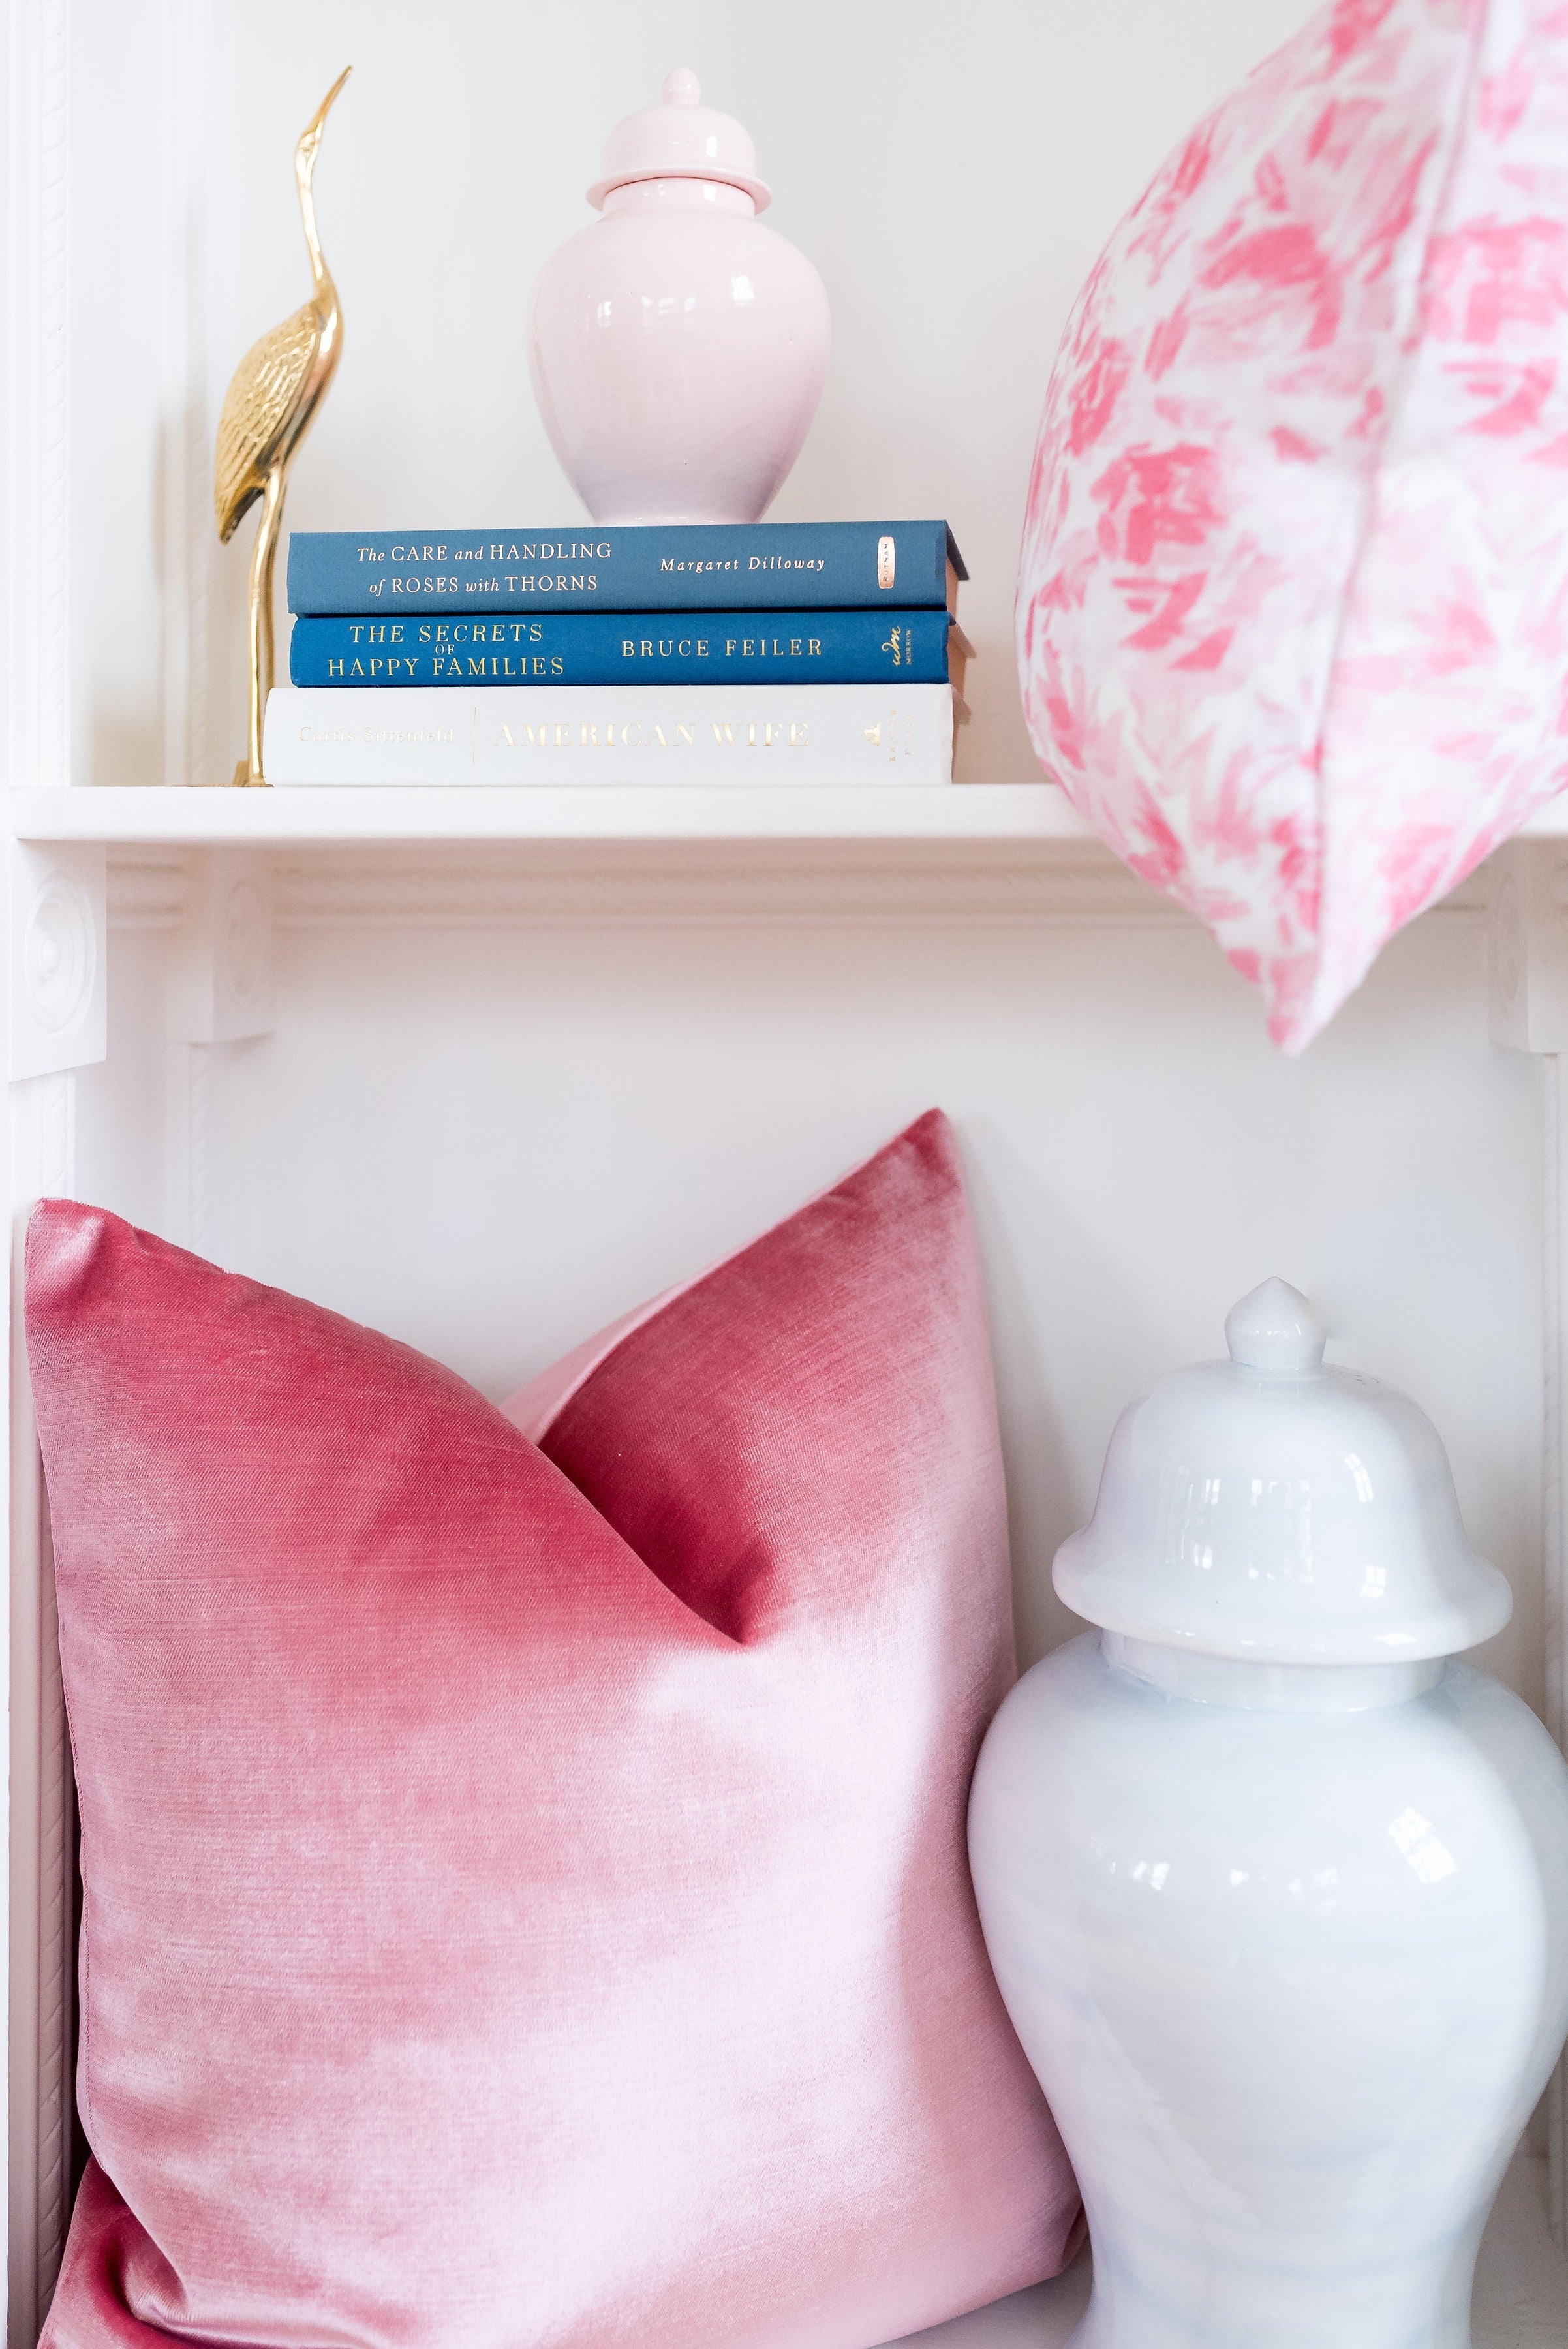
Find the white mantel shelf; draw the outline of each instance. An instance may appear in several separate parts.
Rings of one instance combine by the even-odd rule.
[[[102,787],[21,791],[11,797],[12,836],[29,841],[242,846],[453,841],[933,841],[1053,843],[1081,853],[1096,848],[1093,835],[1058,787],[1044,783],[909,788],[669,788],[451,786],[251,790]]]
[[[960,784],[933,788],[701,788],[441,786],[256,790],[93,787],[16,791],[9,796],[9,832],[21,841],[215,846],[350,845],[357,843],[514,842],[852,842],[987,843],[1076,859],[1106,854],[1060,789],[1053,784]],[[1524,838],[1568,838],[1568,792],[1527,822]]]

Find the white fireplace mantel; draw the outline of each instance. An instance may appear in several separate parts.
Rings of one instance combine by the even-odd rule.
[[[797,0],[784,42],[775,9],[651,0],[548,10],[471,0],[460,40],[410,0],[6,0],[5,528],[0,533],[6,1156],[14,1236],[38,1195],[74,1195],[409,1340],[495,1394],[798,1203],[935,1100],[955,1117],[987,1270],[1025,1657],[1075,1629],[1048,1587],[1054,1546],[1087,1511],[1116,1412],[1157,1371],[1217,1349],[1224,1309],[1271,1271],[1315,1292],[1344,1358],[1414,1391],[1447,1441],[1471,1535],[1513,1582],[1515,1625],[1482,1658],[1563,1729],[1567,1089],[1568,795],[1393,945],[1318,1046],[1287,1064],[1266,1045],[1256,1000],[1195,924],[1113,860],[1031,760],[1012,682],[1012,576],[1039,398],[1065,311],[1109,225],[1177,136],[1309,11],[1309,0],[980,0],[959,28],[937,0],[886,12]],[[587,216],[579,196],[606,129],[684,57],[756,129],[784,230],[825,269],[837,336],[827,396],[779,513],[950,512],[967,558],[973,719],[950,790],[225,790],[238,748],[244,543],[219,550],[210,517],[213,419],[239,353],[304,295],[288,153],[312,106],[352,56],[317,191],[347,319],[344,365],[295,472],[290,520],[324,527],[571,511],[526,390],[526,290],[543,256]],[[34,2349],[68,2217],[74,1982],[72,1802],[45,1504],[28,1394],[14,1248],[9,1386],[8,2342]],[[1477,2349],[1558,2349],[1568,2333],[1568,2169],[1558,2088],[1550,2191],[1542,2127],[1511,2173],[1483,2253]],[[1050,2349],[1076,2321],[1082,2271],[935,2335],[931,2349]]]

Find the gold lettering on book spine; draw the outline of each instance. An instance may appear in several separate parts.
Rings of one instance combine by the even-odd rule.
[[[235,785],[262,785],[262,724],[275,668],[273,577],[289,467],[336,370],[341,350],[342,319],[338,297],[317,237],[312,191],[313,172],[327,113],[349,76],[347,68],[329,91],[297,144],[295,160],[296,188],[313,278],[312,296],[301,308],[259,340],[240,362],[229,387],[219,422],[214,465],[214,505],[220,541],[226,543],[251,506],[261,499],[262,512],[252,556],[248,605],[249,694],[247,756],[234,769]]]
[[[879,591],[890,591],[895,585],[896,568],[896,554],[895,540],[892,535],[885,535],[878,538],[877,552],[877,585]]]

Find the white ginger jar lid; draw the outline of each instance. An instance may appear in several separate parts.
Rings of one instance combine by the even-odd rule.
[[[601,177],[587,191],[589,202],[599,208],[612,189],[639,181],[681,178],[701,179],[730,184],[749,193],[759,214],[772,202],[769,187],[757,177],[754,142],[739,119],[701,104],[701,82],[688,67],[676,67],[663,81],[660,105],[626,116],[610,132],[601,160]]]
[[[1196,1364],[1161,1377],[1125,1410],[1111,1437],[1093,1519],[1057,1551],[1052,1579],[1064,1603],[1094,1624],[1139,1640],[1210,1654],[1281,1663],[1368,1664],[1438,1658],[1468,1649],[1501,1630],[1512,1609],[1505,1578],[1469,1547],[1442,1441],[1428,1417],[1402,1392],[1364,1373],[1323,1365],[1325,1331],[1309,1299],[1274,1278],[1238,1302],[1225,1323],[1231,1360]]]

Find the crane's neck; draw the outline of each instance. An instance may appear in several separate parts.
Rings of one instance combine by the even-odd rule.
[[[311,264],[317,308],[336,304],[336,291],[323,255],[317,229],[312,188],[314,169],[327,113],[349,76],[350,68],[345,68],[327,94],[297,143],[295,158],[296,185],[305,234]]]
[[[312,181],[316,151],[314,145],[306,151],[303,143],[296,160],[296,180],[303,226],[311,264],[315,289],[319,295],[324,289],[329,293],[333,290],[332,279],[325,261],[317,232],[312,189]]]

